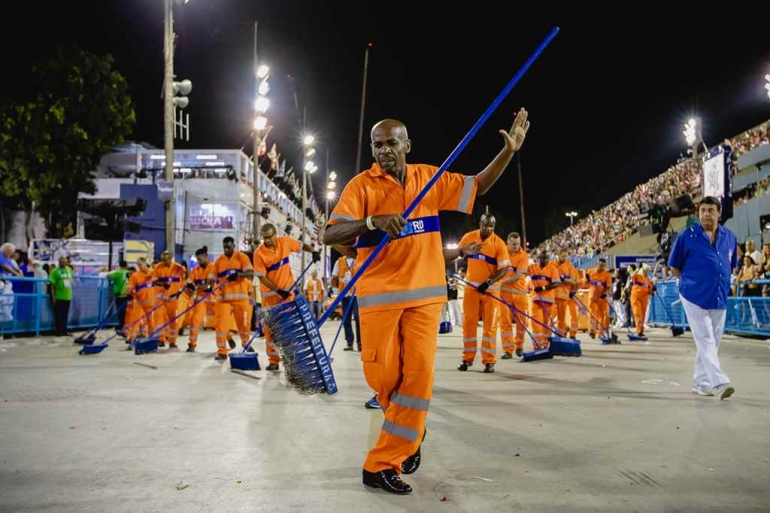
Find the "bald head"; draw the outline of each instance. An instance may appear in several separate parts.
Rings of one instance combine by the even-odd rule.
[[[479,225],[480,233],[482,240],[486,240],[489,236],[493,234],[496,226],[496,221],[495,217],[491,214],[483,214],[480,219]]]
[[[396,175],[402,180],[406,167],[406,155],[411,151],[411,142],[408,137],[408,133],[404,124],[398,120],[390,119],[384,119],[373,126],[371,133],[371,141],[372,155],[383,170],[390,174]]]

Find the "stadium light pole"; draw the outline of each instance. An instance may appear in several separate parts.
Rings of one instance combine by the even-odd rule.
[[[565,214],[570,220],[570,228],[574,227],[573,226],[573,222],[575,217],[577,217],[578,213],[574,211],[570,211]]]
[[[306,133],[303,137],[303,143],[304,153],[302,173],[303,172],[301,207],[302,211],[300,233],[300,240],[303,245],[305,241],[306,216],[307,202],[307,186],[308,174],[314,173],[318,168],[312,160],[316,153],[314,145],[315,141],[315,136]],[[306,256],[305,251],[301,251],[301,266],[304,270],[306,263]]]
[[[767,95],[770,100],[770,74],[766,74],[765,77],[766,82],[764,87],[765,87],[767,94]]]
[[[266,135],[268,120],[265,115],[270,106],[270,101],[267,96],[271,88],[268,83],[270,68],[264,64],[260,65],[258,60],[257,45],[258,23],[254,21],[254,40],[253,59],[255,86],[255,116],[253,130],[253,174],[252,178],[253,196],[253,242],[256,247],[259,238],[260,230],[259,202],[258,169],[259,150]]]

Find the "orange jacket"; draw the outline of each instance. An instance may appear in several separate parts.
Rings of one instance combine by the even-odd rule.
[[[209,282],[209,275],[213,265],[212,263],[208,263],[205,268],[199,265],[192,269],[189,279],[192,284],[196,286],[196,297],[200,298],[208,293],[204,290],[197,290],[198,286],[204,285]],[[214,302],[214,295],[208,297],[205,302]]]
[[[279,288],[288,291],[292,286],[294,282],[294,278],[291,269],[289,255],[295,253],[302,251],[302,245],[299,240],[286,236],[276,237],[276,244],[275,248],[268,248],[263,244],[254,251],[253,258],[255,273],[258,276],[263,276],[275,283]],[[264,284],[260,284],[260,288],[263,298],[277,295],[278,294]]]
[[[243,253],[239,251],[234,251],[233,255],[228,258],[225,254],[221,254],[216,260],[212,266],[207,267],[210,271],[208,279],[219,284],[227,280],[229,275],[237,271],[252,271],[253,269],[248,257]],[[229,282],[220,289],[217,294],[219,301],[237,301],[249,299],[249,290],[253,287],[251,279],[240,277],[234,281]]]
[[[317,278],[315,279],[310,278],[306,284],[305,288],[306,296],[309,301],[321,301],[323,296],[323,285],[320,279]]]
[[[533,295],[533,301],[539,301],[547,303],[555,303],[555,289],[551,289],[543,292],[536,292],[537,287],[548,286],[561,281],[558,268],[554,262],[548,262],[543,269],[538,262],[530,265],[528,269],[534,292]]]
[[[529,259],[528,253],[521,248],[517,253],[509,253],[510,268],[504,279],[510,278],[517,274],[521,276],[515,283],[502,284],[502,292],[514,295],[519,295],[526,296],[528,292],[528,287],[526,277],[528,275]]]
[[[132,274],[128,282],[127,293],[133,295],[133,301],[137,302],[144,305],[154,305],[156,301],[156,292],[153,283],[151,269],[145,272],[138,270]]]
[[[652,293],[652,281],[647,277],[640,273],[637,273],[632,276],[631,297],[648,298]]]
[[[453,210],[468,213],[472,212],[477,186],[476,177],[447,172],[442,175],[408,218],[406,227],[397,238],[389,242],[356,284],[360,312],[392,310],[446,302],[445,266],[438,220],[439,211]],[[364,220],[370,215],[401,214],[436,173],[437,168],[433,166],[408,164],[403,185],[374,163],[372,168],[357,175],[347,184],[329,220],[329,226],[341,221]],[[376,230],[358,237],[356,265],[360,266],[372,252],[384,234]]]
[[[175,299],[174,295],[181,289],[184,283],[183,278],[186,270],[180,264],[173,262],[168,265],[161,262],[154,266],[153,274],[156,290],[156,295],[158,299],[165,300]],[[170,288],[166,289],[160,285],[168,284]]]
[[[477,243],[481,244],[481,249],[479,253],[475,255],[469,255],[467,258],[467,269],[466,280],[476,286],[486,281],[495,274],[498,270],[510,267],[509,254],[507,247],[500,237],[493,233],[486,240],[482,240],[479,230],[475,230],[464,235],[459,244],[460,248],[466,246],[472,243]],[[497,282],[487,289],[492,293],[498,295],[501,289],[500,283]]]
[[[606,270],[600,272],[596,269],[591,269],[586,273],[587,275],[588,284],[590,291],[590,299],[593,300],[600,299],[600,296],[609,292],[612,282],[612,277],[608,270]]]
[[[563,263],[556,263],[557,268],[562,282],[566,280],[579,280],[579,271],[576,270],[569,260]],[[578,287],[564,283],[561,286],[555,289],[555,295],[557,299],[569,299],[569,294],[577,289]]]

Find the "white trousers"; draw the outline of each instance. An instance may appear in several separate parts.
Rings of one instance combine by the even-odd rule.
[[[697,350],[695,360],[694,385],[701,387],[714,387],[731,382],[728,376],[722,372],[718,356],[718,350],[723,336],[726,316],[726,310],[706,310],[686,300],[680,295],[681,300],[694,338]]]
[[[455,326],[460,327],[462,326],[462,315],[459,304],[458,300],[448,300],[448,314],[450,318],[451,323]]]
[[[621,328],[627,325],[626,315],[625,304],[618,300],[613,300],[613,308],[615,311],[616,316],[615,327]]]

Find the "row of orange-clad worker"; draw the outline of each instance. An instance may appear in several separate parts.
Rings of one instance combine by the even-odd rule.
[[[249,344],[255,294],[253,283],[255,277],[260,281],[261,305],[268,308],[294,296],[294,279],[289,262],[290,254],[305,250],[313,254],[312,262],[320,261],[320,253],[310,246],[290,237],[279,237],[273,224],[265,224],[261,229],[262,243],[254,252],[252,258],[237,250],[232,236],[223,239],[223,253],[211,263],[206,246],[196,251],[197,265],[188,273],[182,265],[174,262],[171,254],[166,251],[161,256],[161,260],[151,269],[145,259],[139,259],[136,270],[129,279],[128,286],[129,301],[124,331],[128,343],[137,337],[141,323],[147,333],[157,332],[161,348],[168,342],[170,348],[176,348],[178,333],[182,325],[181,315],[187,307],[180,297],[187,290],[192,298],[188,352],[195,352],[200,330],[207,314],[214,316],[218,361],[226,361],[230,327],[235,326],[243,348],[254,351]],[[280,356],[273,344],[269,330],[265,328],[266,350],[269,362],[268,370],[278,370]],[[230,349],[235,345],[231,340]]]
[[[579,289],[588,287],[588,299],[589,335],[595,339],[596,333],[605,334],[609,328],[610,305],[608,296],[613,280],[604,259],[599,259],[597,267],[584,273],[572,266],[568,250],[561,250],[556,261],[550,261],[546,252],[539,253],[533,263],[521,243],[521,237],[516,233],[509,234],[506,243],[494,233],[496,222],[494,216],[487,214],[481,217],[479,229],[466,234],[460,241],[461,256],[467,259],[466,285],[463,301],[463,355],[458,370],[465,371],[473,364],[479,348],[477,325],[480,318],[483,325],[480,349],[484,372],[493,372],[497,360],[496,343],[498,327],[500,331],[504,360],[522,355],[526,332],[530,331],[535,349],[548,347],[549,337],[557,333],[561,336],[574,338],[578,330],[578,308],[583,306],[576,296]],[[652,284],[645,271],[633,275],[631,299],[637,321],[637,333],[643,334],[643,322],[652,288]],[[461,249],[475,243],[479,246],[476,254],[464,254]],[[511,306],[506,306],[495,297]]]

